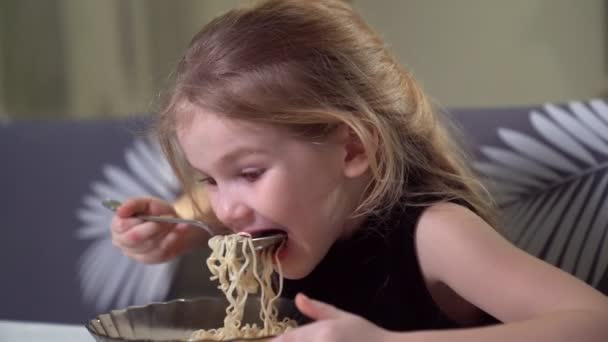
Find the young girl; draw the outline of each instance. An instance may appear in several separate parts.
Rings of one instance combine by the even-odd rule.
[[[289,237],[279,256],[287,282],[285,295],[295,297],[297,308],[315,321],[280,336],[276,341],[608,341],[608,300],[583,282],[514,248],[493,229],[490,203],[467,169],[442,123],[415,81],[387,51],[382,41],[346,3],[336,0],[273,0],[234,10],[215,19],[194,37],[177,70],[175,84],[156,125],[160,141],[185,189],[194,189],[199,181],[216,220],[231,231],[257,234],[269,230],[282,230]],[[155,199],[135,198],[120,206],[112,223],[113,241],[129,256],[146,263],[163,262],[204,244],[209,238],[201,229],[142,221],[135,214],[177,215],[170,204]]]

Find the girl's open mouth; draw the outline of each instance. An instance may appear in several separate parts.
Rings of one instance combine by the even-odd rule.
[[[281,229],[271,228],[269,229],[263,229],[255,231],[250,233],[253,238],[258,238],[267,237],[275,235],[284,235],[285,239],[274,246],[273,247],[276,254],[275,254],[279,261],[283,259],[286,256],[288,244],[288,235],[286,231]],[[273,258],[273,263],[277,261]]]
[[[287,234],[284,230],[271,228],[273,229],[267,229],[259,230],[250,233],[252,237],[252,238],[256,238],[265,237],[277,234],[282,234],[287,235]]]

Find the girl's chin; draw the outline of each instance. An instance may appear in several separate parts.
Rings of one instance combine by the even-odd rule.
[[[292,258],[281,260],[281,273],[284,279],[295,280],[301,279],[305,277],[313,270],[298,262]],[[274,267],[275,270],[278,274],[278,265],[275,264]]]
[[[305,277],[313,271],[315,265],[309,265],[303,260],[310,260],[310,256],[305,253],[303,254],[299,245],[288,239],[276,255],[281,265],[281,272],[284,278],[292,280],[297,280]],[[278,274],[278,266],[275,258],[274,263],[274,269]]]
[[[289,269],[287,270],[283,270],[283,277],[284,279],[293,280],[298,280],[306,277],[306,276],[311,273],[306,271],[300,270],[293,270]]]

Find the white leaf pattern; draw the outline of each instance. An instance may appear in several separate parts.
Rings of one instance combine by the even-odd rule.
[[[596,99],[585,103],[578,101],[562,106],[546,103],[542,108],[528,112],[532,135],[507,127],[497,127],[497,136],[504,146],[479,146],[481,158],[473,163],[474,169],[484,176],[490,190],[496,194],[504,211],[506,236],[523,249],[573,274],[596,287],[608,274],[608,107],[604,100]],[[502,200],[504,194],[508,195],[509,200]]]
[[[162,158],[161,159],[163,162],[159,164],[158,160],[161,155],[160,148],[156,145],[147,144],[142,141],[135,141],[135,152],[140,155],[142,163],[146,163],[150,167],[158,171],[161,177],[157,180],[165,182],[169,187],[173,189],[177,189],[179,185],[177,180],[172,171],[168,163]],[[155,145],[155,148],[151,147]]]
[[[503,167],[512,168],[516,170],[526,172],[538,178],[550,181],[556,181],[560,179],[559,175],[550,169],[535,161],[505,149],[487,146],[481,147],[481,152],[488,158],[501,164]]]
[[[508,184],[504,183],[500,183],[494,180],[487,180],[485,185],[490,193],[494,194],[494,199],[499,203],[510,203],[517,200],[521,195],[523,193],[525,193],[525,189],[517,185]]]
[[[576,187],[576,192],[574,195],[574,200],[569,202],[568,214],[562,218],[554,232],[554,237],[546,241],[547,245],[549,249],[547,255],[543,258],[554,265],[559,265],[559,259],[568,243],[571,241],[570,237],[577,225],[577,223],[580,219],[580,214],[590,191],[591,186],[593,182],[593,177],[589,177],[586,179],[580,179],[585,183],[579,186],[577,183],[573,183],[573,187]],[[573,272],[573,269],[565,269],[569,272]]]
[[[518,242],[522,239],[523,235],[526,231],[525,229],[538,211],[540,206],[546,201],[547,194],[533,198],[532,201],[528,200],[523,203],[520,208],[516,207],[509,211],[510,215],[514,215],[514,220],[508,221],[509,223],[511,240]]]
[[[601,210],[604,210],[598,215],[599,221],[598,228],[604,227],[601,233],[602,238],[599,238],[599,245],[598,252],[594,261],[595,266],[595,270],[593,275],[592,284],[597,285],[600,281],[602,276],[604,276],[608,265],[608,201],[605,201],[603,206]],[[599,229],[597,232],[598,236],[600,235]]]
[[[128,167],[133,171],[133,173],[138,175],[138,178],[141,182],[163,198],[170,198],[173,194],[171,189],[166,182],[158,182],[157,180],[163,176],[161,172],[153,167],[148,165],[137,157],[137,155],[134,151],[130,150],[126,152],[126,159]]]
[[[591,154],[582,146],[573,139],[569,134],[546,117],[536,112],[532,112],[531,117],[531,124],[537,129],[540,134],[555,145],[560,147],[562,151],[570,153],[571,156],[589,164],[594,164],[595,160]]]
[[[603,100],[595,99],[596,100],[591,100],[589,103],[590,105],[607,124],[608,122],[608,106]]]
[[[154,265],[144,265],[128,258],[112,245],[109,229],[112,213],[101,206],[101,200],[109,198],[121,200],[129,197],[145,195],[150,195],[173,201],[178,193],[178,183],[157,145],[148,139],[137,139],[125,152],[126,170],[114,164],[102,166],[105,179],[92,182],[91,193],[83,197],[83,206],[76,210],[76,215],[82,224],[75,234],[78,239],[91,240],[91,245],[85,250],[79,262],[79,275],[84,301],[94,304],[96,310],[103,311],[117,307],[125,307],[131,305],[139,305],[161,300],[167,295],[176,266],[176,262]]]
[[[115,306],[122,308],[129,306],[130,304],[134,302],[134,296],[137,292],[138,287],[141,282],[142,276],[146,271],[146,269],[141,267],[137,267],[136,268],[134,264],[130,264],[129,267],[131,271],[128,274],[127,279],[121,284],[122,290],[120,292],[116,301],[117,305]]]
[[[128,196],[132,196],[135,195],[140,196],[146,194],[147,190],[135,177],[119,168],[111,165],[103,167],[103,172],[107,179],[109,183],[115,188],[119,188],[122,193]]]
[[[578,118],[573,117],[571,114],[567,114],[563,109],[553,105],[545,105],[548,114],[552,116],[555,121],[559,123],[562,128],[570,133],[572,137],[577,139],[590,148],[599,153],[604,154],[608,154],[608,145],[602,141],[598,135],[592,130],[586,127],[584,123]],[[596,162],[584,148],[579,147],[588,160],[591,160],[590,165]]]
[[[577,189],[579,182],[571,183],[569,185],[564,193],[559,195],[554,206],[551,207],[543,221],[539,222],[537,231],[531,239],[527,249],[534,255],[540,256],[544,247],[549,240],[549,238],[554,232],[558,224],[561,220],[567,207],[571,201],[571,198]]]
[[[575,102],[571,104],[571,106],[573,112],[581,122],[582,122],[597,135],[607,141],[608,141],[608,125],[605,123],[584,104],[579,102]],[[606,153],[606,149],[602,152]]]
[[[524,227],[523,233],[520,238],[518,242],[525,249],[529,251],[529,247],[543,222],[546,222],[546,217],[549,216],[553,206],[559,198],[559,192],[554,192],[540,207],[539,211],[535,213],[528,225]]]
[[[599,182],[599,184],[592,193],[592,196],[585,205],[584,211],[578,224],[578,226],[571,239],[564,258],[564,269],[571,270],[575,273],[577,263],[585,247],[587,238],[592,226],[592,221],[594,214],[599,208],[602,202],[602,196],[605,192],[608,184],[608,174]]]
[[[558,170],[562,170],[568,172],[578,172],[580,169],[574,164],[547,145],[545,145],[539,141],[526,135],[513,130],[503,128],[499,128],[498,131],[499,136],[505,143],[524,155],[543,164]]]
[[[583,279],[587,279],[593,276],[593,267],[596,263],[596,259],[601,253],[606,244],[603,240],[605,239],[606,229],[608,226],[608,202],[604,198],[602,206],[596,215],[592,224],[588,239],[583,250],[580,261],[577,268],[576,275],[581,277]],[[605,249],[602,257],[606,258]],[[594,279],[594,281],[599,281],[599,279]],[[599,272],[603,272],[599,268]]]
[[[100,198],[115,198],[121,200],[125,198],[130,196],[130,193],[123,188],[114,187],[109,185],[105,183],[97,182],[93,182],[91,187],[95,194]]]
[[[511,182],[510,184],[513,189],[513,185],[518,185],[519,187],[517,192],[527,192],[528,190],[527,186],[535,188],[543,185],[543,183],[520,172],[498,165],[489,163],[479,162],[474,162],[473,166],[477,170],[496,179],[507,180]]]

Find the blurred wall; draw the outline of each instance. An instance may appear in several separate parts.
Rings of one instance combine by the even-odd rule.
[[[446,107],[467,107],[528,104],[607,95],[608,81],[607,24],[608,8],[605,0],[352,0],[368,22],[383,35],[400,60],[410,68],[433,98]],[[153,111],[158,92],[166,86],[172,70],[193,34],[212,17],[237,4],[240,0],[44,0],[0,0],[0,116],[36,118],[41,117],[106,117]]]
[[[202,25],[216,15],[238,4],[239,0],[182,0],[176,1],[152,0],[0,0],[0,115],[28,118],[63,117],[76,117],[80,118],[121,116],[154,110],[158,93],[165,87],[172,71],[190,39]]]
[[[370,24],[382,33],[402,62],[411,68],[429,93],[444,105],[465,107],[528,104],[603,96],[608,96],[608,0],[460,0],[456,1],[442,0],[354,0]]]

